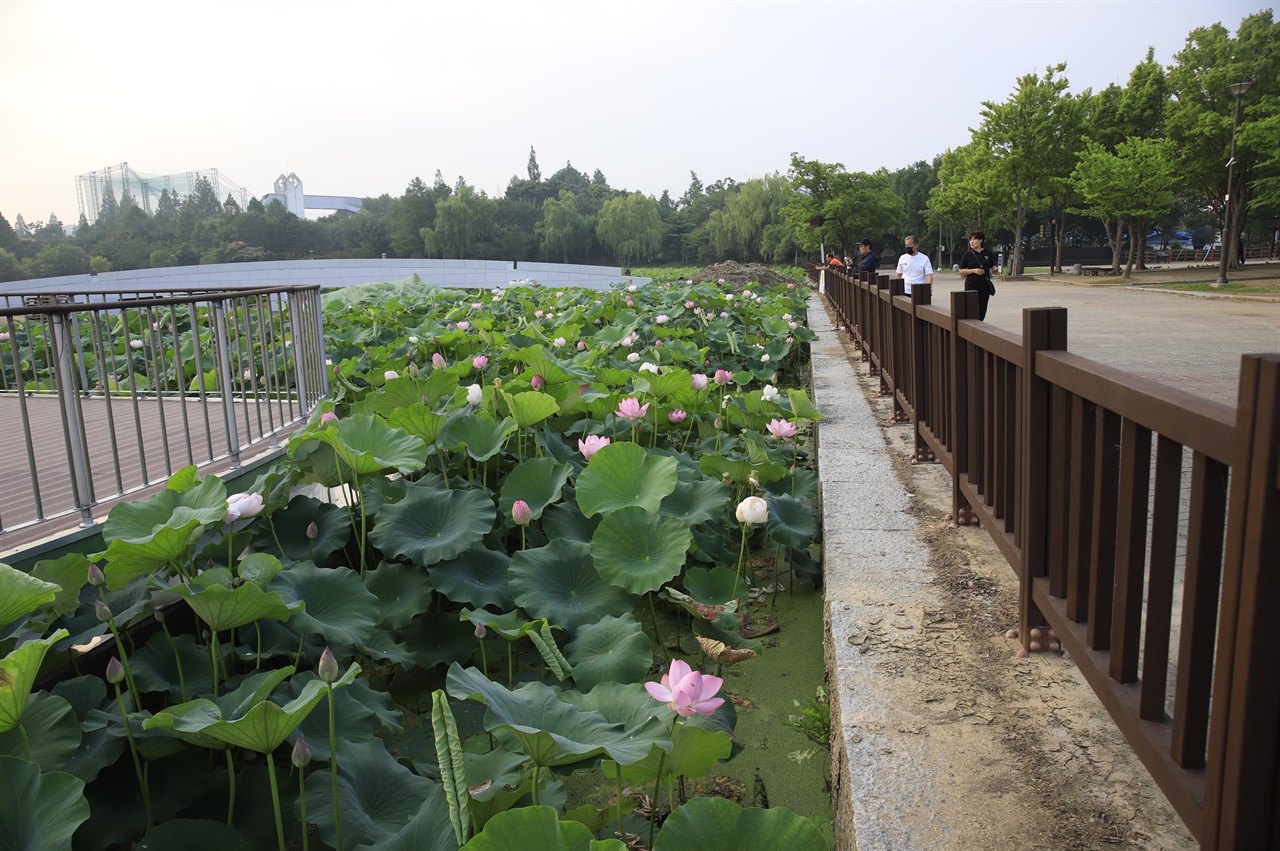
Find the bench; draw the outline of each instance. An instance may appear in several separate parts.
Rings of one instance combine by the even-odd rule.
[[[1082,275],[1096,277],[1104,275],[1110,275],[1112,271],[1109,267],[1083,267],[1079,270]]]

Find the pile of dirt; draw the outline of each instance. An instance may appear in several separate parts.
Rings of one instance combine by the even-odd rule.
[[[740,264],[731,260],[709,266],[687,279],[693,283],[713,283],[737,292],[759,285],[770,286],[788,284],[791,279],[760,264]]]

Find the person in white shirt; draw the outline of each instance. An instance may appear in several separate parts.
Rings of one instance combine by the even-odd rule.
[[[896,269],[896,277],[904,279],[904,293],[909,296],[912,291],[913,284],[932,284],[934,270],[928,256],[918,251],[918,245],[915,235],[909,235],[904,239],[905,253],[900,256]]]

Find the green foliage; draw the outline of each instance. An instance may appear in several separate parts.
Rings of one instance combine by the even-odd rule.
[[[829,747],[831,729],[830,706],[827,694],[823,686],[818,686],[815,696],[802,705],[799,701],[792,701],[800,713],[788,715],[786,726],[801,733],[814,742],[824,747]]]

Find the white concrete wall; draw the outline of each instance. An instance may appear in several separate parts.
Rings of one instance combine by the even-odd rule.
[[[614,282],[647,283],[649,279],[624,276],[619,268],[587,265],[501,261],[414,259],[322,260],[273,261],[160,268],[55,277],[0,283],[0,294],[11,292],[57,292],[207,289],[242,287],[255,288],[301,283],[317,283],[324,287],[338,287],[364,283],[398,280],[416,273],[426,283],[444,287],[467,288],[490,288],[530,279],[548,287],[573,286],[606,289]]]

